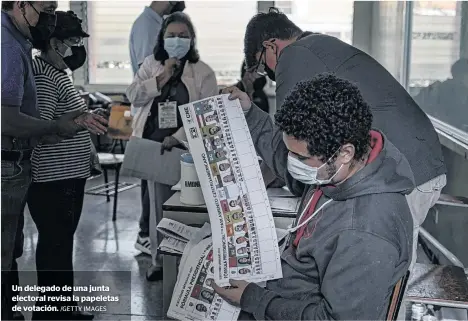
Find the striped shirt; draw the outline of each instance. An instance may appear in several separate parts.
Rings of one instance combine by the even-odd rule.
[[[64,140],[57,144],[38,144],[34,150],[32,158],[32,177],[34,182],[44,182],[75,178],[86,178],[90,176],[90,161],[91,141],[89,132],[85,130],[79,132],[72,138]],[[42,119],[49,120],[56,119],[68,112],[80,109],[86,109],[86,105],[74,87],[72,82],[65,71],[58,70],[47,62],[37,56],[33,61],[33,69],[36,83],[38,108]]]

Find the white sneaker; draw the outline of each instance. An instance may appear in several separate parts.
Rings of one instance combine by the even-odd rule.
[[[135,244],[135,248],[143,253],[150,255],[151,255],[151,245],[150,238],[148,237],[142,237],[139,235],[138,234],[137,240]]]

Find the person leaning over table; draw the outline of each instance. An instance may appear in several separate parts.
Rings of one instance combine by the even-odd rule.
[[[136,112],[133,123],[133,136],[141,137],[162,143],[162,148],[168,150],[186,140],[181,118],[177,106],[212,96],[217,95],[218,89],[214,71],[205,63],[201,61],[196,46],[196,36],[194,27],[189,17],[185,13],[177,12],[170,15],[164,20],[153,55],[147,57],[136,74],[126,93]],[[149,236],[149,211],[143,213],[140,219],[140,230],[135,247],[142,252],[151,254],[151,246]],[[173,193],[170,186],[162,184],[156,184],[156,214],[158,224],[162,216],[162,204],[169,199]],[[158,115],[162,107],[173,113],[173,118],[159,123]],[[146,181],[142,186],[143,200],[149,204],[149,198]]]
[[[373,127],[381,130],[408,160],[413,171],[417,187],[407,197],[413,217],[413,265],[416,259],[417,240],[420,226],[424,221],[429,210],[439,198],[442,189],[446,184],[446,168],[438,136],[429,118],[400,83],[380,64],[369,55],[335,37],[317,33],[304,32],[284,15],[273,8],[267,13],[260,13],[254,16],[247,25],[244,41],[244,49],[247,68],[252,68],[276,81],[276,107],[280,107],[289,91],[300,81],[324,72],[331,72],[356,84],[365,100],[370,106],[373,116]],[[276,174],[278,164],[286,162],[286,149],[281,140],[275,142],[272,138],[276,133],[273,129],[270,117],[255,107],[248,116],[247,123],[260,127],[257,144],[271,144],[271,151],[284,154],[275,164],[266,163]],[[302,194],[305,185],[292,183],[291,191],[298,195]]]
[[[231,281],[232,288],[222,288],[214,284],[213,289],[227,301],[240,306],[245,313],[241,318],[261,320],[384,320],[394,286],[406,273],[410,265],[412,250],[412,215],[405,196],[414,189],[414,178],[408,161],[382,132],[371,129],[372,117],[370,106],[365,102],[356,85],[330,74],[321,74],[312,79],[299,82],[285,98],[282,107],[275,115],[276,124],[280,131],[275,138],[282,139],[287,151],[287,162],[278,162],[282,154],[265,152],[272,147],[267,144],[255,146],[261,156],[268,154],[269,161],[277,162],[278,173],[289,175],[306,186],[294,226],[290,231],[290,237],[281,256],[283,278],[267,282],[266,288],[243,281]],[[231,99],[240,99],[242,108],[247,111],[252,106],[248,96],[236,88],[231,88]],[[260,128],[252,130],[253,137]]]

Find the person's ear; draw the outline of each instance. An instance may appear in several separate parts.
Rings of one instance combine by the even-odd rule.
[[[340,162],[343,164],[347,164],[351,163],[354,158],[355,154],[355,149],[354,145],[348,143],[348,144],[343,145],[340,149],[338,156],[340,158]]]
[[[20,10],[23,15],[25,14],[26,1],[16,1],[16,3]]]
[[[277,39],[271,38],[273,39],[266,40],[262,43],[266,50],[270,49],[271,51],[272,49],[273,54],[277,55],[277,47],[275,43],[275,40]]]

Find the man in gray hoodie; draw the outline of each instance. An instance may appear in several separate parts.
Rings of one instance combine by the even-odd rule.
[[[296,221],[281,257],[283,278],[268,282],[265,289],[255,284],[242,281],[231,281],[232,288],[221,288],[215,285],[214,290],[228,301],[241,307],[248,315],[241,317],[253,317],[258,320],[381,320],[385,318],[392,291],[396,283],[406,274],[411,261],[412,231],[412,216],[405,196],[414,189],[414,179],[408,161],[380,131],[371,130],[372,118],[370,107],[363,99],[357,87],[350,82],[329,74],[321,74],[315,78],[299,82],[286,97],[282,107],[275,117],[288,153],[287,164],[279,163],[274,166],[277,175],[285,177],[287,173],[294,179],[303,183],[306,187]],[[273,146],[256,141],[257,152],[269,165],[276,161]],[[239,98],[244,110],[249,110],[251,103],[246,95],[231,87],[231,99]],[[249,126],[254,140],[261,135],[262,126]]]

